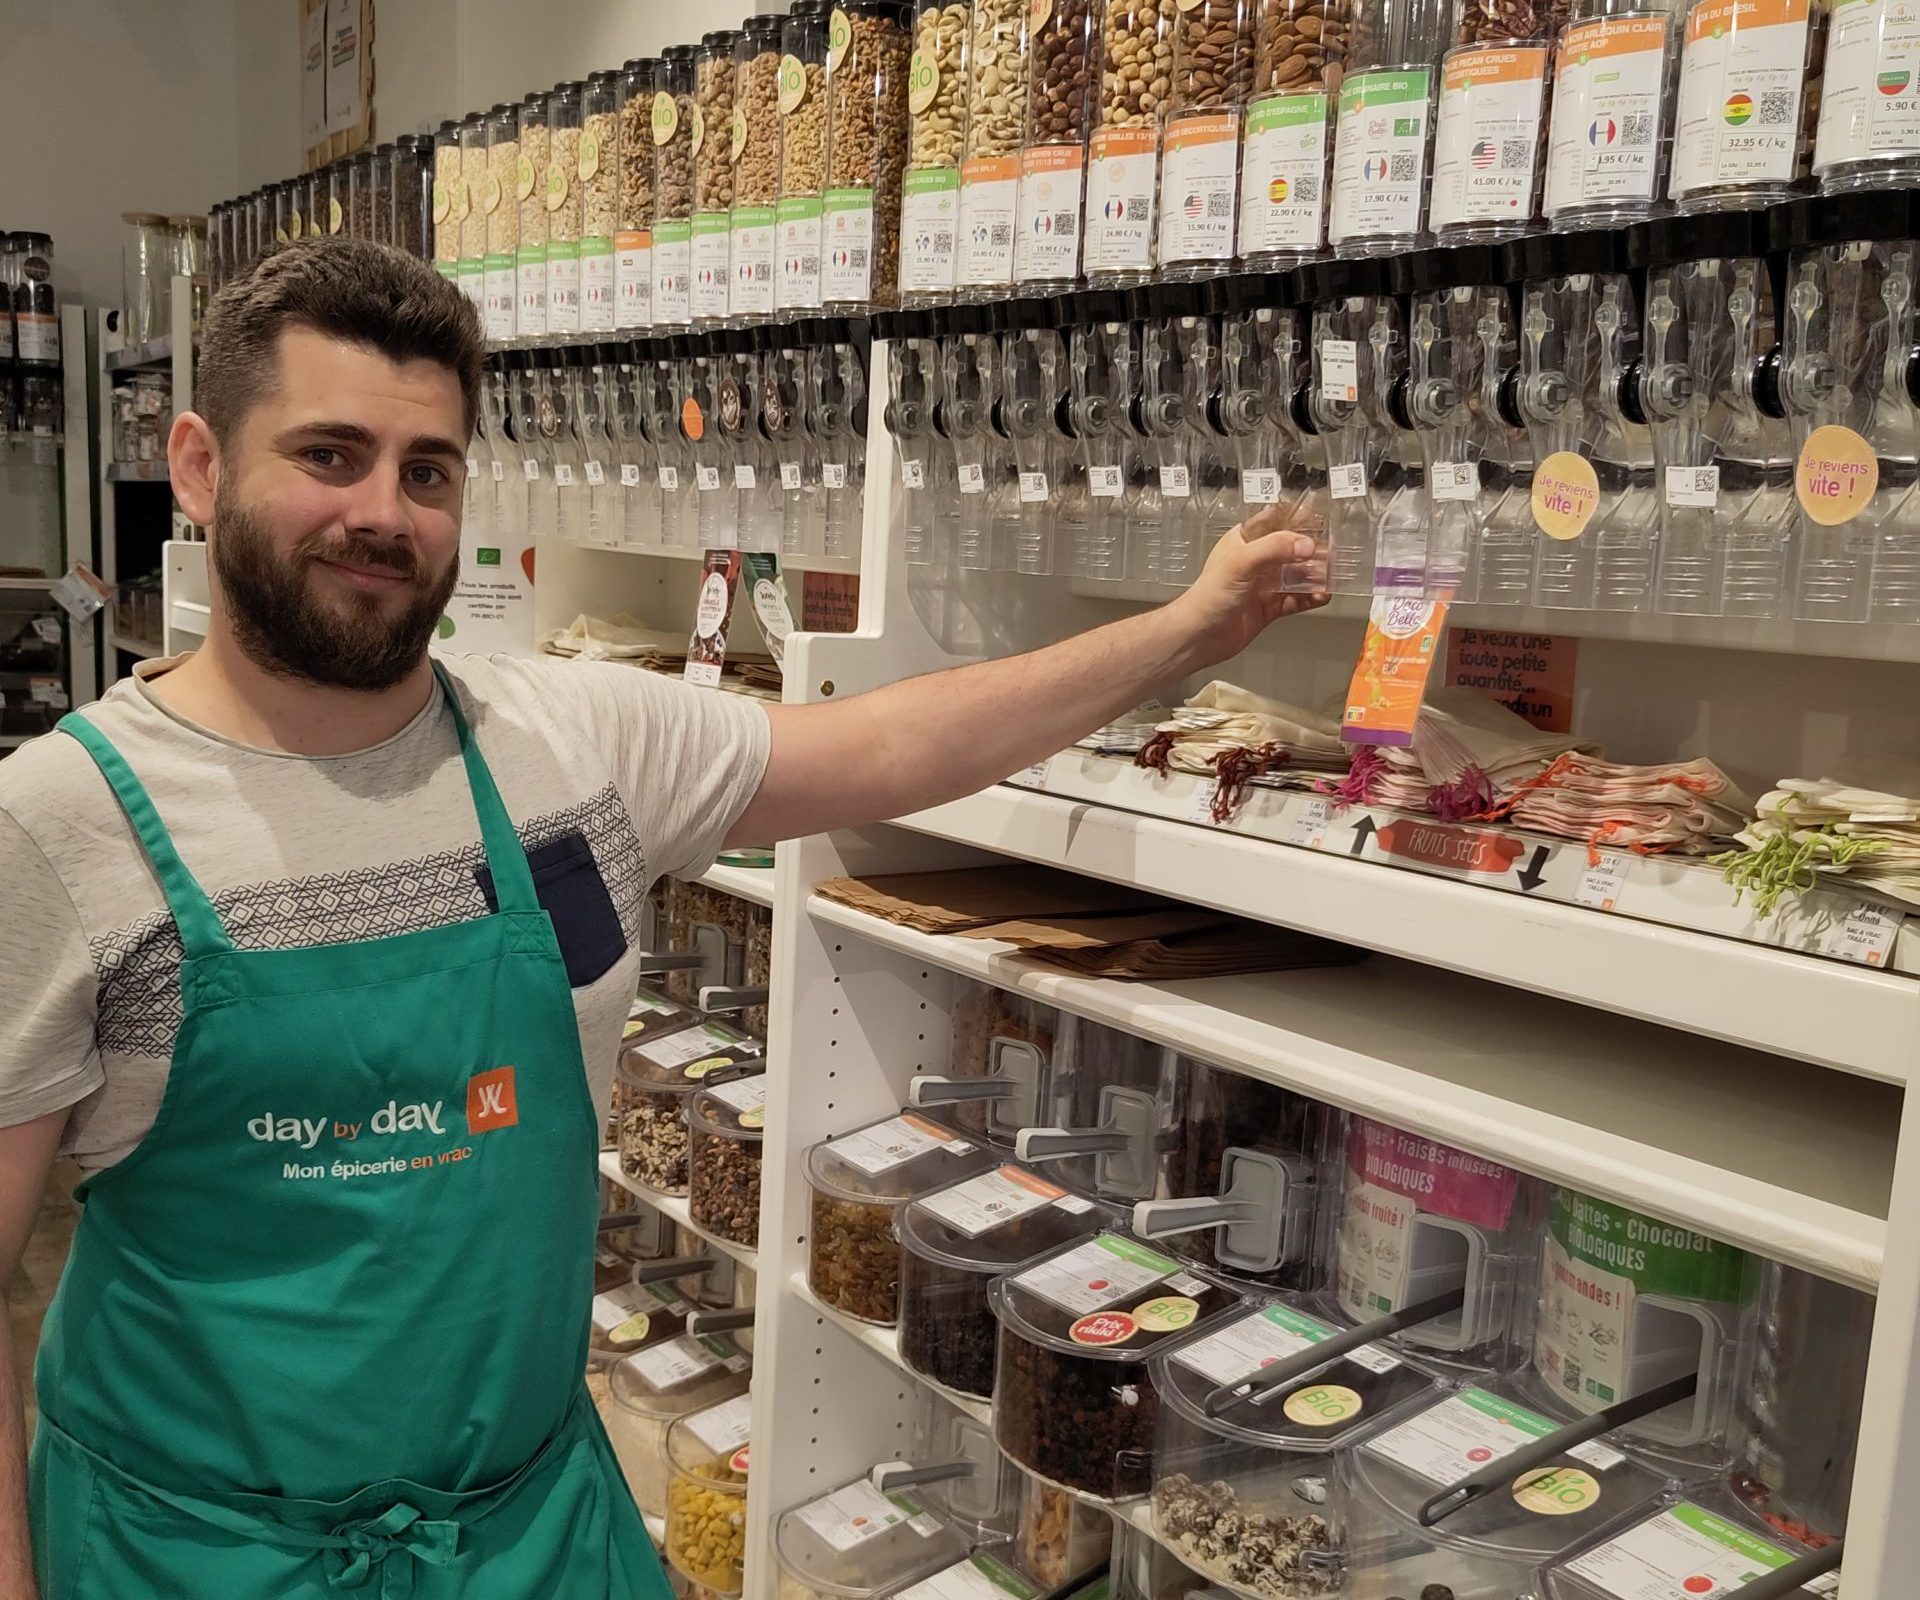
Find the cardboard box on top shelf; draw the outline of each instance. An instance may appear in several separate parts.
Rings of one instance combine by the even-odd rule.
[[[301,20],[302,83],[301,106],[306,169],[312,170],[368,145],[373,133],[374,38],[374,0],[298,0]]]

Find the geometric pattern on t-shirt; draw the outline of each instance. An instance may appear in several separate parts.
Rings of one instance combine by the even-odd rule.
[[[273,950],[367,941],[475,919],[488,913],[476,872],[485,857],[478,841],[463,848],[343,872],[230,886],[210,896],[236,948]],[[169,1060],[183,1015],[178,974],[185,953],[172,914],[162,909],[93,938],[89,945],[99,984],[96,1037],[103,1052]],[[530,852],[571,831],[584,835],[630,946],[639,937],[646,873],[643,847],[615,787],[610,784],[582,803],[522,822],[516,831]]]

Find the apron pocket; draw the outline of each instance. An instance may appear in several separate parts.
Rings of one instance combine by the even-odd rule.
[[[540,907],[548,913],[563,957],[570,986],[576,989],[588,986],[607,973],[627,951],[627,943],[614,904],[588,842],[580,831],[572,831],[526,853]],[[491,870],[483,864],[476,875],[490,911],[498,912],[497,892]]]

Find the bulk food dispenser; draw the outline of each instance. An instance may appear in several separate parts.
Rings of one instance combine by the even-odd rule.
[[[882,415],[893,443],[899,482],[899,520],[903,552],[908,565],[932,565],[945,569],[950,553],[940,503],[952,486],[937,475],[945,452],[937,448],[937,416],[940,386],[939,343],[933,335],[934,319],[930,312],[906,311],[876,318],[875,335],[886,340],[888,356],[887,397]]]
[[[637,372],[643,422],[653,448],[660,499],[660,541],[669,548],[694,542],[693,465],[690,444],[681,427],[682,362],[673,339],[659,338],[647,341]]]
[[[783,495],[772,459],[770,442],[761,429],[763,368],[761,342],[753,329],[731,329],[717,341],[721,346],[716,422],[732,464],[732,486],[735,496],[738,549],[749,552],[778,552],[780,545],[783,517]]]
[[[945,1075],[918,1075],[909,1083],[909,1106],[935,1110],[954,1125],[1010,1147],[1022,1129],[1036,1125],[1046,1102],[1055,1038],[1062,1019],[1052,1008],[1023,996],[960,977],[952,1007],[949,1070]]]
[[[1396,260],[1394,285],[1407,291],[1408,365],[1404,396],[1389,408],[1411,424],[1423,457],[1429,519],[1424,562],[1428,593],[1457,586],[1457,598],[1488,604],[1528,604],[1532,597],[1536,537],[1530,502],[1532,460],[1529,441],[1516,409],[1517,348],[1515,298],[1504,281],[1502,253],[1492,247],[1470,245]]]
[[[993,420],[1001,399],[1001,349],[994,316],[989,308],[958,307],[945,321],[950,331],[943,341],[942,368],[944,410],[960,507],[956,526],[955,561],[959,570],[992,570],[993,501],[1003,487],[1009,460]]]
[[[1167,1047],[1076,1017],[1061,1017],[1043,1104],[1056,1125],[1024,1127],[1014,1140],[1017,1157],[1082,1192],[1127,1202],[1169,1195],[1181,1161],[1184,1096],[1190,1073],[1202,1070]]]
[[[1909,191],[1820,197],[1792,207],[1787,220],[1788,268],[1782,386],[1797,448],[1795,487],[1802,515],[1795,615],[1804,620],[1896,622],[1920,621],[1920,510],[1914,499],[1914,461],[1920,457],[1920,364],[1915,357],[1914,283],[1920,244]]]
[[[1442,58],[1453,39],[1452,6],[1439,0],[1353,0],[1345,70],[1340,82],[1328,235],[1336,253],[1344,257],[1390,255],[1425,243],[1436,103]]]
[[[1641,352],[1640,296],[1628,271],[1627,234],[1616,230],[1525,238],[1507,246],[1508,274],[1521,283],[1519,411],[1531,435],[1535,465],[1530,498],[1538,533],[1534,603],[1545,607],[1626,611],[1651,610],[1659,524],[1652,442],[1632,372]]]
[[[1126,529],[1146,479],[1142,440],[1136,422],[1139,387],[1139,343],[1135,326],[1128,318],[1126,298],[1114,291],[1090,290],[1079,297],[1078,312],[1068,336],[1070,414],[1087,490],[1086,538],[1076,566],[1079,576],[1096,581],[1121,581],[1126,576]]]
[[[731,444],[719,423],[719,398],[725,355],[716,349],[718,341],[696,337],[688,342],[688,354],[678,365],[679,382],[678,409],[682,428],[691,448],[697,521],[696,543],[704,550],[736,548],[737,508]]]
[[[818,324],[818,340],[807,352],[806,427],[820,449],[820,478],[823,494],[823,554],[832,560],[851,561],[859,557],[865,484],[868,407],[866,362],[869,354],[863,325],[829,317]]]
[[[1160,285],[1140,295],[1142,354],[1142,418],[1157,464],[1158,504],[1144,503],[1135,530],[1142,548],[1130,553],[1129,566],[1135,575],[1182,589],[1196,578],[1215,539],[1236,521],[1239,500],[1237,466],[1228,442],[1214,427],[1220,384],[1220,354],[1217,327],[1209,313],[1210,298],[1202,286],[1174,282]]]
[[[1253,75],[1245,117],[1236,248],[1241,268],[1274,272],[1317,257],[1326,245],[1327,193],[1331,174],[1333,118],[1346,59],[1350,0],[1259,0],[1253,8]]]
[[[811,323],[790,320],[770,330],[764,355],[761,394],[762,429],[767,436],[780,489],[782,526],[779,549],[788,556],[817,553],[815,530],[819,483],[819,458],[806,426],[807,352]]]
[[[1735,212],[1682,219],[1657,219],[1642,230],[1647,276],[1638,392],[1654,446],[1662,530],[1654,607],[1665,614],[1770,617],[1784,615],[1799,510],[1793,495],[1794,447],[1781,392],[1779,293],[1784,281],[1784,254],[1769,251],[1769,217],[1764,212]]]
[[[1418,450],[1410,436],[1403,440],[1388,411],[1389,394],[1406,369],[1406,338],[1402,309],[1391,293],[1386,263],[1363,260],[1321,263],[1298,270],[1302,296],[1312,307],[1313,385],[1310,416],[1325,453],[1328,481],[1325,587],[1338,594],[1371,594],[1378,566],[1376,536],[1383,517],[1408,482],[1409,460],[1418,463]],[[1417,581],[1412,570],[1389,574],[1389,583]]]
[[[1045,576],[1060,570],[1084,541],[1087,518],[1084,480],[1078,472],[1066,403],[1069,386],[1068,347],[1057,324],[1053,301],[1021,300],[1008,304],[1008,326],[1002,337],[1002,382],[1001,423],[1013,451],[1016,512],[1006,542],[1011,569],[1022,574]]]

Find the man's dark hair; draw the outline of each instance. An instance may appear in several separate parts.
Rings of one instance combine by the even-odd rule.
[[[249,409],[274,382],[280,357],[280,334],[290,327],[301,327],[375,351],[398,363],[424,359],[444,366],[460,380],[469,434],[477,419],[485,351],[481,319],[464,294],[429,265],[397,249],[344,237],[277,245],[214,296],[207,314],[194,393],[195,406],[224,447],[235,435]]]

